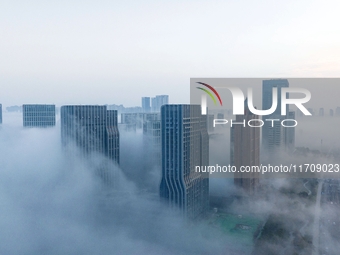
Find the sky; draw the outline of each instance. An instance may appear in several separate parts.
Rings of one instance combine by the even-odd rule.
[[[141,105],[141,96],[170,95],[170,103],[190,103],[190,77],[339,77],[340,65],[340,19],[338,12],[340,5],[338,1],[201,1],[84,1],[9,1],[5,0],[0,2],[0,101],[4,106],[19,105],[26,103],[52,103],[58,106],[66,104],[123,104],[127,106]]]

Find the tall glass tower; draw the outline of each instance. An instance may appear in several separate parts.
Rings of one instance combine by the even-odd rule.
[[[67,148],[72,146],[78,148],[81,157],[88,158],[95,154],[100,154],[109,160],[103,163],[98,172],[107,184],[113,183],[112,163],[119,164],[119,136],[117,116],[117,110],[107,110],[106,106],[80,105],[74,105],[72,106],[61,106],[61,134],[62,144]]]
[[[295,129],[282,127],[281,122],[284,119],[295,117],[295,115],[289,112],[289,108],[286,104],[286,115],[284,116],[281,115],[281,89],[285,87],[289,87],[289,83],[287,79],[272,79],[270,80],[263,80],[262,110],[266,110],[271,108],[273,100],[273,88],[277,88],[277,96],[278,102],[276,110],[270,115],[265,116],[266,119],[273,119],[278,120],[273,122],[269,121],[264,121],[264,125],[262,128],[262,149],[265,155],[271,154],[272,155],[276,153],[280,149],[284,149],[290,148],[295,145],[291,143],[295,140],[291,137],[294,133],[294,130],[286,130],[289,129]],[[289,134],[290,138],[286,138],[287,134]],[[289,95],[286,95],[286,98],[289,98]]]
[[[201,115],[201,109],[200,105],[164,105],[161,109],[161,120],[162,162],[162,176],[160,188],[160,197],[171,206],[179,208],[187,218],[194,219],[203,215],[209,210],[209,182],[208,173],[195,172],[195,166],[208,166],[209,162],[209,141],[207,129],[207,119],[206,115]]]
[[[239,125],[239,124],[237,125],[233,125],[230,130],[230,159],[231,165],[235,166],[239,171],[241,166],[260,166],[260,129],[248,126]],[[234,184],[239,187],[245,190],[248,195],[254,195],[257,191],[259,184],[260,173],[247,173],[235,172],[234,175]],[[254,114],[250,112],[247,106],[247,98],[245,101],[245,111],[244,115],[237,115],[235,122],[240,123],[243,121],[246,123],[252,119],[252,125],[258,125],[255,120],[258,120],[259,116]]]
[[[142,109],[144,113],[147,113],[151,111],[151,104],[150,97],[142,97]]]

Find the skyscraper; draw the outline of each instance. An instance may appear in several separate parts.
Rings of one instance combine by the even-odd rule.
[[[74,145],[78,148],[82,157],[86,158],[93,154],[99,153],[105,156],[109,161],[103,163],[101,169],[97,169],[104,181],[110,185],[113,181],[113,175],[111,167],[113,162],[119,164],[119,136],[117,116],[117,110],[107,110],[106,106],[76,105],[72,106],[61,106],[61,132],[62,144],[66,147]]]
[[[211,133],[214,131],[214,121],[215,117],[214,114],[208,114],[207,117],[207,124],[208,132]]]
[[[295,127],[282,127],[285,133],[284,135],[285,139],[285,149],[288,151],[293,151],[295,147]],[[290,111],[288,114],[287,119],[290,119],[295,120],[295,113],[294,111]],[[286,124],[289,125],[294,125],[294,123],[288,123],[293,121],[287,121]]]
[[[230,159],[231,165],[235,166],[239,171],[241,166],[260,166],[260,128],[247,126],[249,125],[236,124],[231,127],[230,132]],[[259,173],[245,173],[236,172],[234,175],[234,184],[239,187],[243,188],[249,195],[255,194],[258,187],[259,181]],[[251,113],[247,107],[247,99],[245,102],[245,115],[237,115],[236,118],[235,123],[241,123],[245,121],[246,124],[251,120],[255,120],[259,118],[258,115]],[[252,121],[252,125],[259,125],[256,121]]]
[[[23,106],[23,126],[26,127],[48,127],[55,126],[56,120],[55,109],[55,105],[50,105],[30,104],[26,104],[24,105]]]
[[[147,113],[151,111],[150,97],[142,97],[142,111],[145,113]]]
[[[152,111],[155,112],[159,112],[161,108],[162,105],[169,104],[169,96],[167,95],[158,95],[154,98],[152,98]]]
[[[131,131],[142,130],[143,126],[143,122],[144,114],[139,112],[135,113],[122,113],[121,116],[121,124],[123,124],[125,125],[124,129],[127,131]]]
[[[160,196],[171,206],[179,208],[187,218],[194,219],[203,215],[209,210],[209,184],[208,173],[195,172],[195,166],[207,166],[209,163],[209,140],[207,130],[207,119],[206,115],[201,115],[201,107],[198,105],[165,105],[161,107],[162,151],[162,176],[160,188]]]
[[[158,168],[162,167],[161,166],[161,161],[162,157],[161,152],[161,118],[160,113],[147,113],[149,114],[144,114],[143,131],[144,149],[147,154],[148,159],[147,160],[154,166]]]
[[[281,116],[281,89],[287,87],[289,87],[289,83],[287,79],[272,79],[270,80],[263,80],[263,88],[262,93],[263,91],[262,102],[262,106],[263,110],[266,110],[271,108],[272,104],[273,92],[273,88],[277,88],[278,96],[278,102],[277,107],[274,113],[270,114],[273,115],[277,115]],[[286,107],[286,113],[288,113],[288,104]],[[288,95],[287,98],[289,98]]]
[[[286,149],[290,148],[291,144],[288,146],[286,136],[288,128],[282,127],[281,122],[284,119],[289,115],[289,108],[286,104],[286,116],[281,116],[281,88],[289,87],[289,83],[287,79],[272,79],[270,80],[263,80],[263,84],[262,109],[266,110],[271,108],[273,100],[273,88],[277,88],[277,107],[274,113],[266,116],[266,119],[274,119],[279,120],[274,122],[268,121],[264,121],[265,124],[262,128],[262,149],[265,155],[269,154],[273,155],[280,149]],[[285,97],[289,98],[289,94]],[[288,131],[292,134],[296,133]],[[289,129],[295,129],[290,127]]]

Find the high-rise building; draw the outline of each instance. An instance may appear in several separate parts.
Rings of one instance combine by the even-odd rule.
[[[288,149],[289,147],[287,143],[288,139],[285,137],[287,133],[286,129],[281,124],[282,119],[286,119],[289,114],[289,107],[287,103],[286,108],[286,115],[284,116],[281,115],[281,88],[289,87],[289,83],[287,79],[272,79],[270,80],[263,80],[263,84],[262,109],[266,110],[271,108],[273,100],[273,88],[277,88],[277,107],[275,111],[269,115],[265,115],[266,119],[274,119],[278,120],[273,122],[269,121],[264,121],[264,124],[262,128],[262,149],[265,155],[274,154],[280,149]],[[285,96],[289,99],[289,94]],[[291,134],[296,132],[290,132]]]
[[[222,113],[218,113],[217,115],[217,119],[224,119],[224,114]]]
[[[2,104],[0,104],[0,124],[2,124]]]
[[[169,96],[167,95],[157,95],[156,97],[152,98],[152,102],[151,100],[152,106],[152,111],[155,112],[159,112],[161,108],[162,105],[169,104]]]
[[[139,112],[135,113],[122,113],[121,116],[121,124],[123,124],[126,131],[131,131],[142,130],[143,128],[143,126],[144,114]]]
[[[214,118],[215,118],[214,114],[208,114],[207,117],[207,124],[208,132],[210,133],[214,131]]]
[[[62,143],[65,147],[76,146],[79,150],[81,156],[87,158],[94,154],[102,154],[108,161],[103,163],[100,169],[97,169],[106,184],[112,184],[114,180],[112,180],[114,175],[112,167],[113,163],[119,164],[119,136],[117,116],[117,110],[107,110],[106,106],[78,105],[73,105],[71,106],[61,106],[61,133]]]
[[[260,166],[260,128],[255,127],[245,126],[241,124],[236,124],[231,127],[230,132],[230,159],[231,165],[235,166],[239,171],[241,166]],[[234,175],[234,184],[239,187],[243,189],[250,195],[254,195],[257,190],[259,182],[259,173],[247,173],[236,172]],[[248,123],[248,121],[252,120],[252,125],[260,125],[253,120],[259,119],[258,115],[256,115],[250,112],[247,106],[247,99],[245,102],[245,115],[237,115],[236,118],[235,123]]]
[[[295,127],[282,127],[285,133],[284,134],[285,141],[284,142],[286,151],[290,151],[290,152],[294,151],[295,145]],[[297,119],[295,117],[295,112],[293,111],[289,111],[287,118],[288,119],[293,120]],[[294,125],[293,121],[287,121],[285,122],[287,126],[292,126]]]
[[[273,88],[277,88],[278,97],[277,107],[275,111],[270,115],[281,115],[281,89],[287,87],[289,87],[289,83],[287,79],[271,79],[269,80],[263,80],[263,87],[262,94],[263,92],[262,101],[262,106],[263,110],[266,110],[271,108],[273,100]],[[288,113],[288,105],[286,105],[286,113]],[[289,98],[289,96],[286,97]]]
[[[160,168],[161,166],[161,161],[162,157],[161,152],[161,118],[160,113],[149,113],[144,115],[143,132],[143,136],[145,148],[148,158],[152,165],[157,167]]]
[[[55,126],[56,122],[55,105],[50,105],[30,104],[27,104],[23,105],[23,126],[26,127],[50,127]]]
[[[145,113],[147,113],[151,111],[150,97],[142,97],[142,111]]]
[[[329,114],[332,118],[334,115],[334,110],[332,109],[330,109]]]
[[[198,105],[165,105],[161,107],[162,167],[162,176],[160,188],[160,197],[171,206],[179,208],[187,218],[194,219],[203,216],[209,210],[209,182],[208,173],[196,172],[195,166],[208,166],[209,162],[209,141],[207,129],[207,119],[206,115],[201,115],[201,107]]]

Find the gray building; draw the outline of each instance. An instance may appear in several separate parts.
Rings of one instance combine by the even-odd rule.
[[[126,131],[132,131],[141,130],[143,129],[144,113],[138,112],[134,112],[136,113],[122,113],[121,116],[121,125],[122,123],[125,130]]]
[[[50,127],[55,126],[56,122],[56,120],[55,105],[32,104],[24,104],[23,107],[23,126],[26,127]]]
[[[187,218],[194,219],[202,216],[206,214],[209,208],[209,182],[208,173],[196,172],[194,166],[208,166],[209,162],[209,141],[207,129],[207,119],[206,115],[201,115],[201,109],[200,105],[165,105],[161,108],[162,168],[162,175],[160,187],[160,197],[170,206],[179,208]]]
[[[100,154],[104,156],[108,161],[103,163],[98,172],[107,184],[111,184],[115,180],[112,180],[113,176],[112,163],[119,164],[119,136],[117,116],[117,110],[107,110],[106,106],[78,105],[72,106],[61,106],[61,134],[62,144],[66,147],[74,146],[79,149],[80,155],[85,158],[89,158],[91,155]]]
[[[224,119],[224,113],[217,113],[217,119]]]
[[[151,104],[150,97],[142,97],[142,111],[145,113],[147,113],[151,111]]]
[[[231,165],[235,166],[239,172],[241,166],[260,166],[260,128],[253,127],[240,125],[233,125],[230,130],[230,159]],[[234,184],[238,187],[242,188],[248,195],[254,195],[258,189],[260,173],[247,173],[235,172],[234,175]],[[250,112],[247,106],[247,99],[245,102],[245,115],[236,115],[236,119],[235,122],[240,123],[244,121],[247,123],[249,122],[247,121],[259,119],[259,116],[254,114]],[[261,123],[256,123],[256,121],[252,121],[252,125],[258,125]]]
[[[214,114],[208,114],[207,117],[207,124],[208,132],[211,133],[214,131],[214,121],[215,117]]]
[[[284,134],[285,142],[284,140],[285,148],[286,150],[291,152],[294,151],[295,145],[295,127],[282,127],[285,133]],[[295,120],[295,113],[294,111],[290,111],[288,114],[287,119],[291,119]],[[291,121],[287,121],[286,124],[289,125],[293,125],[295,124]]]
[[[289,115],[289,107],[290,106],[286,105],[286,115],[284,116],[281,115],[281,88],[289,87],[289,83],[287,79],[272,79],[270,80],[263,80],[263,84],[262,109],[266,110],[271,108],[273,100],[273,88],[277,88],[278,96],[278,102],[276,110],[272,114],[264,116],[263,118],[268,119],[274,119],[279,120],[274,122],[268,121],[264,121],[265,124],[262,128],[262,149],[265,155],[273,155],[281,149],[286,150],[292,147],[292,144],[287,141],[295,141],[291,139],[291,135],[296,133],[285,129],[296,129],[294,128],[285,128],[281,126],[281,120],[290,118]],[[290,139],[285,138],[288,131],[290,135]],[[289,98],[289,95],[286,96]],[[295,114],[294,117],[295,120]]]
[[[152,111],[155,112],[160,112],[161,106],[164,105],[169,104],[169,96],[167,95],[157,95],[156,97],[152,98],[151,103],[152,101]]]
[[[161,167],[161,162],[162,157],[161,152],[161,117],[160,113],[151,113],[147,114],[144,114],[143,132],[143,136],[144,144],[145,151],[152,166],[159,168]]]

